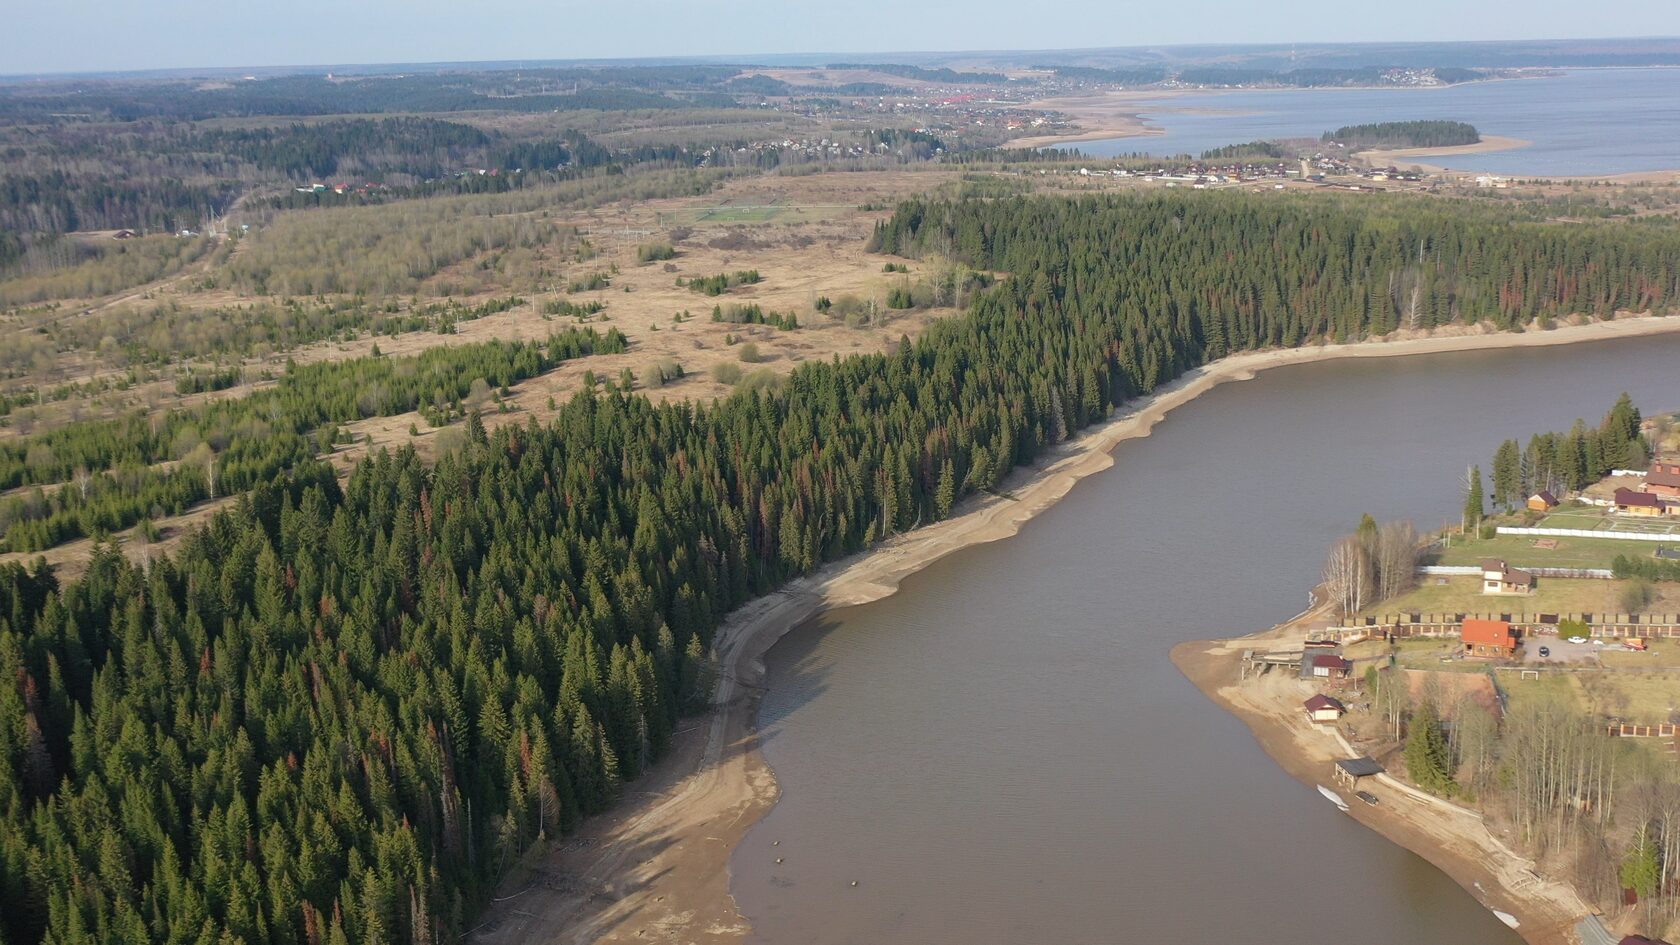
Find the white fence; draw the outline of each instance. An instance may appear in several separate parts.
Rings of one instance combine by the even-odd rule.
[[[1497,528],[1497,533],[1503,535],[1523,535],[1604,539],[1680,543],[1680,534],[1655,534],[1601,530],[1568,529],[1535,527],[1514,527],[1502,526]]]
[[[1532,567],[1518,564],[1514,566],[1540,577],[1603,579],[1613,579],[1613,572],[1607,569],[1548,567]],[[1470,566],[1450,566],[1430,565],[1417,568],[1418,574],[1441,576],[1480,576],[1484,573],[1480,567]]]

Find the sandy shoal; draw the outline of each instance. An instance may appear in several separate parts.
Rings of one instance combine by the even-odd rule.
[[[751,929],[729,893],[730,852],[777,798],[775,777],[759,752],[755,721],[765,670],[762,657],[783,634],[824,611],[878,600],[895,592],[903,578],[960,549],[1013,536],[1023,524],[1064,497],[1080,480],[1113,466],[1111,451],[1126,440],[1145,437],[1171,410],[1228,381],[1244,380],[1275,367],[1345,358],[1392,357],[1484,349],[1548,346],[1680,331],[1680,318],[1629,317],[1516,334],[1465,328],[1378,341],[1243,353],[1196,370],[1117,411],[1111,420],[1048,452],[1037,464],[1014,471],[997,494],[967,500],[953,518],[886,541],[867,552],[833,563],[731,613],[715,638],[713,654],[719,677],[711,711],[683,723],[671,755],[633,784],[612,810],[587,820],[573,836],[533,853],[512,871],[470,938],[481,943],[677,942],[706,943],[742,941]],[[1430,836],[1372,822],[1384,834],[1431,859],[1461,882],[1489,882],[1456,860],[1430,856]],[[1190,660],[1185,671],[1193,681],[1219,667]],[[1511,865],[1511,883],[1518,886],[1522,868]],[[1288,767],[1289,752],[1273,752]],[[1524,904],[1539,927],[1540,914]],[[1209,658],[1234,658],[1224,650]]]

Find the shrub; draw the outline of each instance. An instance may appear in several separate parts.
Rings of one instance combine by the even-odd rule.
[[[636,256],[638,263],[647,263],[668,260],[675,258],[676,252],[673,246],[669,243],[657,242],[638,246]]]
[[[737,357],[740,361],[746,363],[759,363],[762,359],[762,355],[756,343],[752,342],[748,342],[739,346]]]
[[[741,380],[743,372],[738,365],[726,362],[715,365],[712,370],[713,379],[719,383],[732,386],[736,384]]]

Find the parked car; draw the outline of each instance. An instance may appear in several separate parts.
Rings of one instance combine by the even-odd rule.
[[[1369,792],[1365,791],[1359,791],[1355,794],[1360,800],[1369,805],[1374,806],[1378,804],[1378,798]]]
[[[1548,646],[1541,646],[1539,649],[1539,655],[1543,658],[1550,656],[1550,651]]]
[[[1587,642],[1587,638],[1579,636],[1572,636],[1568,638],[1568,642],[1575,644],[1582,644]]]

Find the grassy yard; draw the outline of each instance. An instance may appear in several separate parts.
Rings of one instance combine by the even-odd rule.
[[[1642,724],[1652,724],[1668,720],[1680,706],[1680,674],[1603,673],[1599,674],[1580,674],[1575,682],[1582,692],[1588,710],[1592,715],[1618,717]]]
[[[1499,673],[1499,680],[1507,695],[1509,711],[1515,713],[1524,706],[1547,701],[1559,702],[1578,712],[1587,712],[1588,704],[1577,674],[1553,673],[1542,674],[1539,678],[1522,679],[1518,673]]]
[[[1570,529],[1617,531],[1680,536],[1680,520],[1669,517],[1652,519],[1617,515],[1603,508],[1588,506],[1562,507],[1543,518],[1536,527]]]
[[[1653,542],[1607,539],[1595,539],[1562,537],[1549,540],[1557,543],[1555,548],[1536,547],[1537,536],[1521,535],[1498,535],[1488,539],[1454,539],[1453,544],[1440,552],[1435,563],[1451,566],[1474,566],[1487,557],[1502,558],[1515,567],[1601,568],[1608,569],[1616,555],[1653,555],[1655,550]],[[1578,528],[1585,526],[1577,524],[1559,525],[1547,527]],[[1680,544],[1680,536],[1676,536],[1676,544]]]
[[[1394,652],[1397,664],[1405,668],[1442,672],[1484,672],[1488,665],[1485,661],[1476,660],[1449,659],[1459,651],[1459,640],[1455,637],[1436,638],[1413,638],[1396,641]]]
[[[1524,597],[1480,594],[1480,579],[1468,576],[1444,578],[1445,584],[1436,583],[1443,578],[1424,575],[1421,585],[1411,591],[1381,603],[1364,612],[1368,615],[1407,613],[1599,613],[1620,611],[1622,591],[1627,582],[1585,579],[1539,578],[1534,595]],[[1680,612],[1680,587],[1672,584],[1654,585],[1656,600],[1647,610],[1654,612]]]

